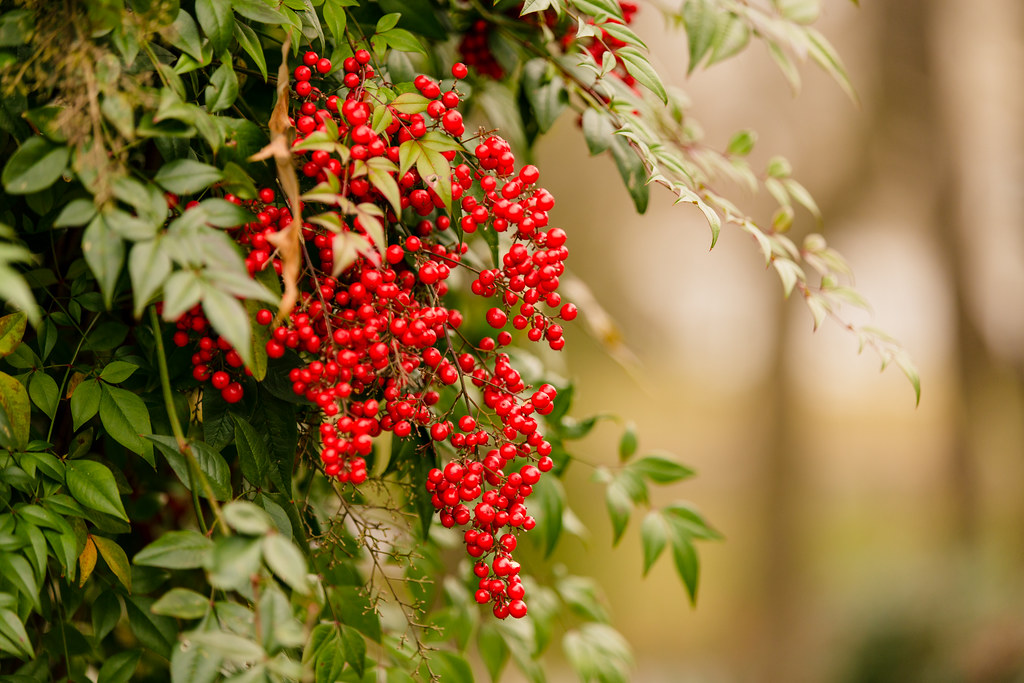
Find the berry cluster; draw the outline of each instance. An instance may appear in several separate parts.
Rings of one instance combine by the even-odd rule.
[[[337,188],[330,204],[357,208],[345,213],[326,212],[301,224],[307,260],[299,303],[284,321],[272,328],[265,350],[272,359],[292,354],[291,389],[316,407],[323,472],[343,483],[364,483],[375,438],[386,431],[401,439],[415,439],[424,453],[438,447],[452,455],[443,469],[432,469],[425,484],[444,527],[463,526],[467,553],[475,560],[479,603],[492,603],[496,617],[522,617],[527,611],[518,563],[512,559],[518,534],[536,525],[525,504],[543,473],[552,470],[551,447],[540,431],[539,417],[552,411],[557,390],[547,384],[532,392],[501,348],[513,342],[512,330],[526,330],[526,338],[559,351],[565,343],[561,321],[573,320],[578,312],[557,291],[568,253],[565,231],[548,225],[555,198],[538,184],[540,173],[532,164],[516,170],[515,155],[505,140],[491,134],[467,149],[458,91],[421,74],[412,82],[421,99],[409,107],[376,99],[381,84],[364,49],[344,61],[340,89],[328,83],[333,64],[310,50],[293,74],[296,159],[300,173],[318,188]],[[292,212],[272,188],[263,188],[247,203],[257,220],[234,230],[251,274],[270,267],[282,269],[268,238],[291,225]],[[461,332],[463,312],[445,305],[449,279],[459,267],[471,273],[470,291],[493,302],[484,317],[496,335],[470,340]],[[223,369],[210,373],[213,362],[243,373],[239,355],[214,335],[199,337],[195,378],[219,388],[228,400],[241,398],[241,385]],[[402,171],[403,148],[422,140],[441,145],[450,176],[450,203],[438,193],[446,183],[421,175],[416,165]],[[481,231],[505,234],[506,247],[497,268],[474,268],[466,238]],[[207,328],[200,309],[183,316],[174,342],[183,346]],[[340,252],[353,236],[367,247],[338,267]],[[305,139],[330,133],[338,138],[330,144],[303,146]],[[266,309],[256,315],[258,325],[271,325],[274,315]],[[466,64],[451,67],[455,80],[467,77]],[[380,220],[383,231],[367,230],[371,220]],[[398,200],[388,193],[397,186]]]
[[[623,60],[614,52],[627,44],[600,27],[600,38],[589,36],[581,39],[577,37],[577,30],[572,24],[553,10],[549,9],[542,12],[529,14],[521,18],[523,22],[535,25],[540,22],[553,31],[563,51],[568,52],[574,45],[590,53],[598,65],[602,64],[604,54],[609,51],[616,59],[616,66],[611,72],[631,88],[635,88],[636,80],[626,69]],[[461,58],[481,75],[497,80],[504,78],[504,70],[497,61],[491,48],[490,38],[496,27],[485,19],[477,18],[471,23],[458,47]],[[611,16],[603,21],[630,25],[640,6],[631,0],[617,0],[622,13],[622,20]],[[597,23],[593,17],[580,17],[588,24],[593,25]],[[519,17],[524,6],[519,5],[511,16]]]

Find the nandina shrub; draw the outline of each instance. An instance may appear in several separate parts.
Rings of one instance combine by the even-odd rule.
[[[524,543],[549,556],[574,519],[561,479],[576,458],[570,449],[600,418],[570,418],[573,386],[545,369],[545,360],[566,350],[565,327],[587,317],[560,289],[571,268],[572,230],[529,156],[529,147],[567,108],[574,111],[592,154],[610,153],[638,210],[646,209],[652,183],[705,212],[715,240],[724,219],[753,235],[788,292],[799,290],[818,323],[858,296],[840,283],[844,262],[815,234],[798,247],[787,237],[796,204],[817,208],[778,157],[757,177],[745,161],[755,138],[746,130],[717,152],[698,139],[677,94],[663,86],[631,24],[636,3],[578,0],[462,6],[411,0],[86,2],[0,2],[0,147],[2,158],[0,297],[14,310],[0,319],[0,672],[21,680],[410,680],[473,680],[472,660],[497,679],[510,658],[531,681],[545,679],[540,660],[557,637],[569,662],[584,680],[626,680],[630,648],[610,625],[593,580],[519,561]],[[638,506],[645,572],[668,549],[691,600],[697,593],[698,563],[694,542],[718,536],[691,505],[652,507],[647,489],[686,480],[693,472],[664,453],[639,454],[636,434],[626,426],[619,445],[620,464],[597,468],[617,543]],[[791,76],[790,54],[808,54],[846,83],[838,57],[809,23],[814,1],[763,8],[690,0],[682,8],[693,67],[732,56],[757,32]],[[780,205],[766,228],[709,187],[719,175],[764,184]],[[873,333],[855,329],[867,343],[917,377],[897,346]]]

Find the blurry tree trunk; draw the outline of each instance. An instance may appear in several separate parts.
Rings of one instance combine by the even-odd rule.
[[[979,4],[965,0],[942,0],[931,7],[932,55],[943,77],[934,83],[942,115],[936,141],[951,151],[956,160],[940,214],[944,255],[956,295],[958,400],[962,403],[953,448],[951,489],[956,490],[960,511],[956,525],[962,540],[975,540],[979,512],[977,486],[978,453],[973,453],[971,426],[977,424],[982,411],[980,402],[991,387],[996,363],[991,350],[1017,367],[1016,389],[1020,393],[1024,355],[1024,314],[1019,297],[1024,289],[1024,164],[1024,98],[1021,94],[1021,74],[1024,69],[1024,8],[1019,0],[988,0]]]

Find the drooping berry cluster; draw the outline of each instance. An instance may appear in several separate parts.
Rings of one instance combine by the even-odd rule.
[[[467,149],[458,91],[421,74],[413,82],[416,91],[389,101],[378,96],[382,85],[364,49],[344,61],[340,89],[322,77],[332,72],[331,62],[310,51],[294,71],[295,156],[300,175],[316,185],[300,230],[308,258],[298,304],[283,322],[273,327],[265,349],[271,359],[289,356],[297,365],[288,373],[294,392],[316,406],[322,471],[343,483],[364,483],[376,437],[386,431],[401,439],[416,439],[425,458],[436,446],[451,456],[446,466],[431,470],[425,485],[444,527],[463,526],[467,553],[474,559],[478,602],[491,604],[496,617],[522,617],[527,610],[514,552],[518,535],[536,525],[525,504],[543,473],[552,470],[551,447],[542,434],[539,417],[552,411],[557,392],[550,384],[531,391],[502,348],[513,342],[512,330],[526,330],[526,338],[559,351],[565,344],[561,322],[576,318],[575,305],[563,302],[558,287],[568,253],[565,231],[548,225],[555,198],[538,184],[540,173],[532,164],[516,170],[515,155],[506,141],[493,134]],[[292,225],[292,212],[274,188],[263,188],[246,205],[257,219],[234,230],[252,275],[268,267],[283,270],[269,238]],[[484,316],[496,335],[469,340],[460,330],[464,313],[445,304],[451,275],[461,268],[471,273],[470,291],[493,302]],[[240,358],[221,339],[200,337],[195,379],[221,385],[223,371],[209,372],[221,352],[227,368],[241,368]],[[505,237],[500,262],[493,268],[472,267],[467,238],[484,230]],[[179,320],[179,327],[205,335],[200,309]],[[402,162],[411,152],[429,156],[430,164]],[[257,314],[256,323],[269,326],[275,316],[267,309]],[[467,67],[459,62],[451,68],[454,79],[467,77]],[[327,211],[313,216],[314,200],[330,205]],[[222,388],[234,397],[236,380]]]

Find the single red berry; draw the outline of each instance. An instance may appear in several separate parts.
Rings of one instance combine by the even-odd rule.
[[[295,69],[294,73],[296,80],[301,81],[309,81],[312,75],[311,69],[308,66],[302,65]]]
[[[458,62],[453,64],[451,70],[452,76],[457,79],[465,79],[468,75],[468,68],[464,63]]]
[[[307,66],[311,67],[318,62],[319,56],[316,52],[312,51],[307,51],[303,57],[303,63]]]
[[[332,67],[332,64],[330,60],[326,58],[322,58],[316,62],[316,70],[321,74],[326,74],[330,72]]]
[[[496,307],[488,310],[486,316],[488,324],[497,329],[504,327],[508,318],[507,314],[502,310]]]
[[[360,49],[355,52],[354,55],[355,60],[361,65],[367,65],[371,60],[371,55],[368,51],[364,49]]]

